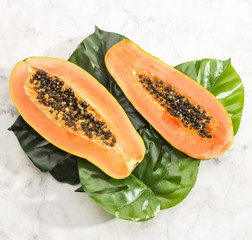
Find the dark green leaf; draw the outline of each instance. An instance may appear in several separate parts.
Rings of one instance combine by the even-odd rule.
[[[234,135],[237,133],[240,124],[244,102],[244,90],[241,79],[238,74],[234,69],[231,64],[231,59],[224,61],[213,59],[204,59],[200,61],[192,61],[181,64],[175,67],[182,72],[194,79],[208,90],[217,97],[227,110],[231,117],[233,123]]]
[[[65,158],[69,157],[69,154],[59,149],[47,141],[25,122],[21,116],[19,116],[13,125],[8,129],[14,132],[21,146],[27,155],[37,168],[38,167],[42,172],[50,171],[60,162]]]
[[[78,174],[77,161],[74,156],[56,147],[52,144],[47,141],[25,122],[21,116],[19,116],[13,125],[8,129],[14,132],[20,144],[24,151],[37,168],[44,172],[51,171],[52,176],[58,181],[73,184],[79,183],[79,178]]]
[[[79,177],[77,163],[78,165],[78,159],[76,156],[72,155],[69,154],[69,157],[62,161],[57,164],[50,172],[53,177],[60,182],[68,183],[72,185],[78,184],[80,181]]]

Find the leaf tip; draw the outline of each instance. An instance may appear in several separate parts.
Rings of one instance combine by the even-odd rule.
[[[98,28],[95,24],[95,32],[100,32],[101,30],[102,29]]]

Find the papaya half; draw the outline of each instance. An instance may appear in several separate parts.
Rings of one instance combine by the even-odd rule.
[[[110,48],[105,57],[105,63],[108,70],[112,76],[121,88],[129,100],[142,115],[171,145],[194,158],[203,159],[207,159],[219,156],[223,153],[231,146],[233,139],[233,127],[231,119],[226,110],[216,97],[194,80],[179,71],[147,53],[130,40],[123,40]]]
[[[41,57],[32,57],[16,64],[12,72],[10,79],[10,91],[13,101],[19,112],[26,122],[48,141],[61,149],[78,156],[87,159],[113,178],[124,178],[128,176],[138,163],[143,159],[145,152],[145,147],[143,141],[132,125],[126,114],[118,103],[110,93],[94,78],[88,73],[76,65],[65,60],[53,58]]]

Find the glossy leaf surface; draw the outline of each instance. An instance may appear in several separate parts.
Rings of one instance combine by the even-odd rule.
[[[141,181],[132,174],[128,177],[120,180],[111,178],[104,173],[99,169],[87,161],[81,159],[79,162],[79,170],[80,180],[83,188],[85,192],[88,192],[90,197],[101,207],[108,212],[119,218],[127,220],[138,221],[144,221],[154,217],[159,210],[160,206],[159,201],[156,197],[154,193]]]

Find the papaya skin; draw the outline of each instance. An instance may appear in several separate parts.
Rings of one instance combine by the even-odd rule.
[[[74,64],[65,60],[45,57],[30,57],[16,64],[11,74],[10,81],[10,93],[13,101],[23,119],[42,136],[57,147],[67,152],[88,160],[102,170],[111,177],[119,179],[129,176],[133,169],[143,160],[145,153],[145,147],[142,139],[132,125],[125,112],[119,104],[103,85],[102,85],[88,73],[81,68]],[[47,117],[41,109],[28,95],[26,91],[25,86],[31,77],[33,69],[38,69],[60,77],[80,96],[87,100],[100,114],[116,135],[117,141],[114,147],[109,147],[104,144],[100,144],[87,138],[78,135],[72,131],[62,127],[55,121]]]
[[[208,91],[202,86],[191,78],[146,52],[129,40],[123,40],[110,48],[105,57],[105,63],[109,72],[123,91],[126,96],[133,105],[148,122],[173,146],[189,156],[199,159],[208,159],[216,157],[222,154],[228,150],[232,144],[233,140],[233,128],[231,119],[226,110],[213,94]],[[141,85],[137,83],[137,77],[139,73],[153,74],[159,79],[172,86],[180,92],[181,92],[189,99],[203,107],[212,117],[211,124],[211,132],[214,136],[210,139],[201,137],[193,131],[190,131],[184,127],[180,120],[176,119],[162,109],[157,104],[143,89]]]

